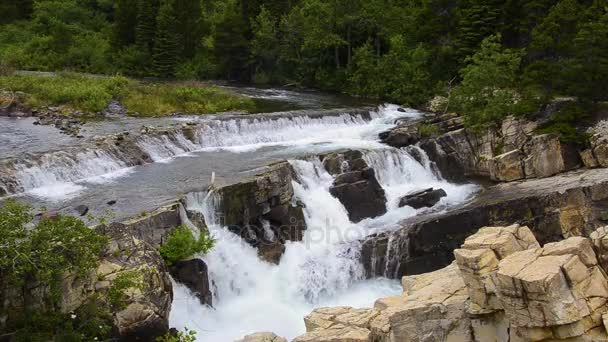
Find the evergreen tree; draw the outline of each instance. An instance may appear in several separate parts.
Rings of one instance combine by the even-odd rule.
[[[179,43],[181,47],[180,56],[188,59],[194,57],[198,45],[202,36],[202,15],[201,2],[199,1],[185,0],[175,0],[174,8],[177,21],[176,22],[176,30],[179,36]]]
[[[578,31],[577,25],[585,15],[585,8],[576,0],[562,0],[553,7],[548,14],[532,32],[532,41],[528,50],[529,63],[525,71],[525,78],[527,83],[538,87],[547,98],[551,98],[556,91],[560,92],[566,89],[565,84],[569,66],[568,61],[575,55],[574,39]]]
[[[457,39],[457,54],[462,59],[472,54],[476,51],[483,39],[493,34],[500,32],[501,14],[503,7],[503,2],[499,0],[466,0],[461,2],[460,6]]]
[[[135,30],[135,37],[137,45],[141,50],[148,53],[152,52],[154,45],[154,41],[156,33],[156,21],[158,10],[158,4],[157,0],[137,0],[137,24]]]
[[[175,72],[175,68],[177,64],[179,50],[178,43],[178,35],[175,28],[178,24],[175,15],[173,5],[175,0],[163,0],[160,6],[156,20],[157,25],[154,48],[153,49],[153,65],[156,76],[163,77],[172,77]]]
[[[591,101],[595,102],[606,99],[606,80],[608,80],[608,14],[604,8],[604,13],[598,20],[583,24],[574,41],[576,55],[572,63],[570,74],[568,78],[568,85],[569,93],[576,95],[583,101]]]
[[[121,48],[135,43],[135,29],[137,25],[138,5],[138,0],[117,0],[114,6],[114,18],[113,37],[112,42],[115,48],[119,49]]]

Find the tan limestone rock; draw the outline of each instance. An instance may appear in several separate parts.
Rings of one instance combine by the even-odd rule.
[[[508,182],[523,179],[525,178],[523,163],[523,159],[524,157],[520,150],[514,150],[497,156],[492,159],[490,165],[490,176],[492,180],[499,181]]]

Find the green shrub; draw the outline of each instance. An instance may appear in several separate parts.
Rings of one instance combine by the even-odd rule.
[[[159,337],[155,340],[158,342],[192,342],[196,341],[196,332],[187,328],[186,327],[184,332],[179,332],[175,335],[170,334],[172,333],[167,333],[166,335]]]
[[[62,297],[61,282],[66,273],[82,277],[86,276],[98,265],[99,255],[108,242],[107,237],[99,235],[75,217],[61,216],[51,219],[43,219],[31,227],[32,217],[29,206],[7,199],[0,208],[0,279],[8,282],[11,286],[22,290],[24,296],[28,296],[28,284],[34,281],[44,285],[43,289],[49,290],[40,292],[43,296],[43,305],[34,310],[28,308],[14,314],[24,318],[9,328],[17,332],[18,340],[29,341],[47,341],[53,336],[62,336],[57,340],[68,341],[78,341],[100,336],[105,329],[96,329],[92,336],[89,323],[95,321],[102,322],[107,320],[100,310],[87,306],[81,308],[83,320],[75,320],[79,313],[69,314],[61,313],[58,309]],[[106,327],[101,322],[98,326]]]
[[[428,138],[426,137],[431,137],[439,135],[440,131],[437,125],[429,124],[421,124],[419,125],[418,126],[418,133],[423,137]]]
[[[171,265],[178,261],[188,258],[200,253],[206,253],[214,247],[215,240],[204,232],[201,232],[199,239],[197,241],[188,226],[181,225],[170,233],[165,243],[160,247],[159,251],[161,255],[168,264]]]
[[[583,148],[588,146],[590,135],[583,129],[588,126],[590,118],[590,109],[578,103],[569,103],[554,114],[549,122],[541,126],[538,131],[543,134],[550,133],[557,134],[562,142],[576,145]]]
[[[132,271],[128,271],[119,274],[112,282],[112,286],[108,291],[107,296],[109,304],[113,307],[120,309],[124,308],[125,303],[126,291],[130,289],[137,289],[142,291],[146,290],[147,287],[143,279],[143,274],[140,272]]]

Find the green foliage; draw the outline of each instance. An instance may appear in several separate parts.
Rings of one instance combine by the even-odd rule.
[[[72,73],[62,73],[54,77],[48,76],[27,75],[15,74],[10,76],[0,77],[0,89],[9,89],[13,91],[21,91],[28,94],[27,101],[27,105],[34,107],[38,107],[48,105],[67,105],[76,109],[94,113],[101,111],[106,107],[113,98],[120,97],[123,90],[133,82],[123,77],[95,78]]]
[[[480,50],[466,60],[470,63],[461,70],[462,81],[454,90],[453,101],[455,109],[464,115],[466,124],[470,127],[481,129],[486,126],[498,123],[506,116],[512,114],[520,114],[520,107],[526,102],[517,86],[517,76],[521,61],[521,52],[515,50],[503,48],[500,42],[500,36],[491,36],[483,41]]]
[[[94,114],[105,109],[112,99],[120,99],[125,106],[132,112],[137,112],[143,116],[161,116],[176,112],[182,112],[203,114],[234,110],[252,110],[255,106],[251,99],[219,88],[196,82],[186,83],[161,83],[147,84],[120,76],[108,77],[92,77],[80,74],[70,73],[61,73],[56,76],[47,76],[16,74],[5,76],[0,76],[0,89],[25,92],[27,95],[26,104],[31,107],[37,107],[51,105],[63,105]]]
[[[155,340],[158,342],[195,342],[196,340],[196,331],[190,330],[186,327],[184,332],[179,332],[175,335],[170,334],[172,333],[167,333],[166,335],[159,337]]]
[[[112,316],[95,297],[73,313],[45,312],[33,312],[26,315],[19,325],[16,335],[17,342],[36,342],[57,341],[74,342],[99,340],[100,341],[108,339],[111,331]]]
[[[440,131],[438,126],[437,125],[429,124],[421,124],[417,126],[418,130],[418,134],[419,133],[421,137],[433,137],[439,135]]]
[[[26,1],[6,0],[0,4],[0,63],[5,69],[62,70],[186,79],[218,78],[265,84],[294,84],[417,106],[438,93],[455,95],[456,109],[469,117],[468,125],[479,128],[497,121],[505,115],[533,112],[556,96],[574,96],[585,102],[600,102],[608,99],[603,89],[608,72],[608,32],[607,5],[605,0],[542,0],[520,1],[478,0],[295,0],[291,1],[263,0],[213,0],[201,1],[179,0],[64,0]],[[145,115],[158,115],[172,109],[180,108],[167,99],[156,101],[144,97],[140,111]],[[208,104],[201,109],[207,111],[228,106]]]
[[[586,125],[590,119],[590,108],[579,103],[569,103],[563,107],[551,117],[550,121],[539,128],[539,133],[551,133],[559,135],[561,142],[568,143],[584,148],[589,144],[590,135],[585,130]]]
[[[143,274],[139,271],[128,271],[120,273],[112,282],[112,285],[108,291],[107,296],[108,301],[112,308],[123,309],[125,305],[125,298],[127,295],[126,290],[133,290],[146,291],[147,286],[143,279]]]
[[[169,265],[181,260],[188,258],[200,253],[207,253],[213,248],[215,241],[212,237],[208,236],[205,232],[201,232],[198,241],[194,236],[191,230],[186,226],[183,225],[178,227],[170,233],[165,243],[160,247],[159,251],[161,255]]]
[[[153,60],[154,74],[159,77],[168,78],[174,76],[178,55],[178,36],[176,30],[176,19],[173,7],[174,0],[162,0],[156,21],[157,25],[153,51]]]
[[[41,219],[36,225],[28,226],[33,219],[29,207],[12,200],[6,200],[0,209],[0,279],[7,281],[13,286],[22,288],[26,295],[33,284],[44,284],[40,294],[44,296],[42,306],[34,311],[27,310],[20,313],[24,319],[11,329],[17,331],[18,340],[31,341],[45,341],[54,336],[59,336],[62,341],[77,341],[94,337],[104,337],[107,333],[107,315],[93,302],[81,308],[78,313],[62,314],[58,309],[61,298],[61,282],[64,276],[71,274],[80,277],[85,276],[98,265],[99,255],[108,242],[107,238],[96,233],[75,217],[61,216],[51,219]],[[90,328],[93,321],[96,325],[96,329]]]
[[[251,110],[255,107],[253,101],[249,98],[244,97],[219,88],[194,82],[188,83],[174,83],[141,85],[131,88],[127,93],[122,96],[122,102],[130,111],[138,113],[143,116],[161,116],[176,112],[198,114],[213,113],[234,110]]]

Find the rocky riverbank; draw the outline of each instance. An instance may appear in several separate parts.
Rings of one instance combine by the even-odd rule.
[[[402,279],[403,295],[376,300],[374,308],[358,309],[343,307],[318,309],[305,318],[308,333],[295,339],[294,342],[341,341],[347,336],[349,341],[401,341],[607,341],[608,278],[601,262],[605,257],[605,227],[592,234],[592,238],[574,237],[541,247],[528,227],[515,225],[506,227],[486,227],[469,237],[460,248],[454,251],[456,261],[443,269],[417,276],[407,276]]]

